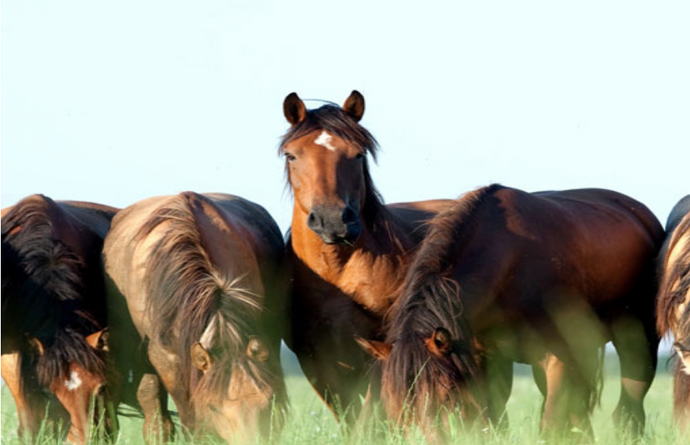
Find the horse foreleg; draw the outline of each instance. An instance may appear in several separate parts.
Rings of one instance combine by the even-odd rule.
[[[509,425],[508,416],[506,410],[506,405],[512,391],[513,377],[513,365],[512,361],[499,358],[485,358],[482,364],[485,380],[484,384],[488,403],[488,412],[486,413],[489,421],[494,427],[500,430],[506,430]]]
[[[153,373],[145,373],[142,377],[139,384],[137,392],[137,399],[144,413],[144,437],[147,443],[165,443],[171,440],[174,434],[174,429],[167,406],[168,393],[165,390],[157,374]]]
[[[645,425],[645,414],[643,404],[644,399],[654,379],[657,362],[657,351],[659,340],[652,321],[645,325],[639,320],[631,318],[626,318],[617,321],[612,327],[613,343],[619,356],[621,371],[621,395],[617,406],[613,414],[614,423],[624,431],[635,436],[643,434]]]
[[[552,353],[548,353],[540,364],[544,373],[546,386],[546,394],[540,427],[543,434],[549,436],[570,435],[576,427],[580,437],[586,441],[591,439],[593,435],[591,423],[589,418],[590,402],[594,381],[594,375],[586,375],[579,370],[565,363]]]
[[[43,407],[39,400],[35,400],[36,396],[32,396],[29,382],[21,382],[23,377],[21,373],[20,352],[2,354],[1,359],[1,372],[2,378],[8,387],[15,402],[18,415],[19,424],[18,433],[20,437],[26,436],[27,439],[33,439],[38,432],[41,423],[43,419]]]

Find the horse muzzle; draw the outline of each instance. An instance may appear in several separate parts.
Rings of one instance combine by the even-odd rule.
[[[307,226],[327,244],[344,244],[351,245],[358,239],[361,233],[361,225],[356,211],[349,206],[343,208],[337,207],[316,206],[310,212],[307,218]]]

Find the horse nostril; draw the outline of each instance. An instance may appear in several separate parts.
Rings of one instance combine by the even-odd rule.
[[[357,215],[353,209],[348,206],[343,211],[342,215],[342,219],[343,223],[348,224],[350,224],[357,221]]]
[[[313,230],[318,228],[318,225],[317,218],[313,211],[309,213],[307,220],[307,226]]]

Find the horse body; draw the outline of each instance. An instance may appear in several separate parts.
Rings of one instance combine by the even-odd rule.
[[[675,340],[674,347],[678,356],[674,372],[674,417],[686,430],[690,421],[690,194],[676,204],[670,214],[666,225],[667,237],[659,257],[659,265],[660,283],[657,308],[657,325],[659,334],[663,336],[670,331],[673,335]]]
[[[93,203],[70,201],[55,201],[42,195],[33,195],[2,211],[2,374],[17,404],[20,434],[36,434],[43,418],[47,401],[42,392],[53,393],[69,416],[71,425],[67,436],[71,442],[85,443],[90,433],[89,411],[92,397],[96,397],[97,407],[103,407],[106,392],[105,291],[100,266],[100,251],[111,220],[117,209]],[[102,415],[102,410],[96,409],[93,416]]]
[[[369,379],[366,374],[370,360],[355,343],[355,336],[382,338],[382,318],[393,302],[392,296],[401,282],[413,252],[423,237],[424,222],[453,201],[445,200],[384,205],[374,187],[369,174],[366,154],[375,156],[376,140],[358,123],[364,111],[363,97],[354,91],[343,107],[327,106],[308,111],[295,93],[287,97],[284,106],[285,116],[293,126],[282,140],[281,151],[287,159],[286,168],[295,199],[287,259],[292,265],[291,334],[287,341],[289,347],[296,353],[305,374],[317,392],[338,415],[350,407],[355,415],[362,395],[368,390]]]
[[[167,391],[174,399],[183,424],[191,430],[211,430],[230,442],[239,436],[247,438],[269,429],[274,402],[279,415],[286,401],[279,356],[281,334],[279,323],[283,303],[279,297],[278,266],[282,256],[283,242],[277,225],[263,208],[241,198],[229,195],[184,193],[174,196],[150,198],[126,208],[116,217],[104,247],[104,265],[110,281],[108,295],[111,311],[112,355],[120,372],[128,376],[118,395],[121,401],[141,407],[145,416],[145,435],[156,435],[162,423],[164,435],[173,433],[167,408]]]
[[[614,192],[593,189],[531,194],[493,185],[466,195],[456,205],[429,222],[431,227],[410,268],[396,305],[392,310],[386,343],[361,341],[364,348],[383,360],[383,397],[389,416],[397,419],[410,403],[416,420],[427,429],[440,408],[461,408],[468,418],[481,414],[489,421],[501,422],[512,384],[512,362],[533,363],[535,379],[545,399],[541,426],[550,431],[577,427],[586,432],[591,430],[588,415],[594,403],[600,364],[598,350],[611,339],[620,356],[623,377],[621,398],[614,418],[640,432],[644,424],[643,399],[654,377],[658,342],[653,319],[655,281],[653,263],[664,233],[656,219],[642,204]]]

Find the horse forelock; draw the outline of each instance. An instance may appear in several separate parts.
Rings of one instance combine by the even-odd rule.
[[[69,374],[71,365],[76,364],[97,375],[103,376],[105,365],[102,357],[86,343],[85,337],[101,329],[100,324],[86,306],[85,299],[89,271],[84,260],[67,245],[58,239],[52,215],[56,211],[61,211],[55,202],[48,198],[40,195],[23,200],[11,209],[2,219],[3,271],[2,291],[3,295],[3,322],[11,323],[16,331],[38,339],[44,347],[44,354],[35,361],[39,382],[45,386],[58,379],[63,380]]]
[[[330,134],[349,142],[360,148],[364,153],[371,154],[375,160],[378,149],[378,144],[376,140],[370,132],[360,125],[339,107],[331,105],[325,105],[317,109],[309,110],[306,115],[305,119],[290,128],[286,134],[282,137],[279,147],[279,153],[283,153],[285,146],[290,142],[317,131],[325,131]]]
[[[690,301],[688,301],[690,293],[690,213],[687,213],[674,229],[670,236],[661,272],[657,301],[657,330],[660,335],[666,335],[669,330],[680,329],[682,330],[673,334],[690,336],[690,322],[688,318],[690,314]],[[678,308],[685,304],[685,309],[679,314]],[[679,315],[686,320],[678,320]],[[673,255],[672,262],[669,256]]]
[[[244,348],[250,335],[257,329],[260,314],[263,310],[263,296],[241,286],[244,276],[229,277],[216,267],[203,245],[202,238],[192,208],[194,199],[207,199],[197,194],[182,194],[171,200],[153,213],[139,231],[137,237],[140,241],[161,224],[166,223],[163,234],[150,250],[146,265],[148,272],[146,287],[148,297],[146,312],[153,327],[152,337],[179,356],[184,373],[189,373],[181,378],[187,394],[210,394],[206,397],[220,396],[226,392],[232,368],[247,361]],[[214,359],[212,370],[203,376],[193,366],[191,360],[191,348],[197,342],[201,342]],[[257,385],[264,385],[260,376],[256,378]]]

